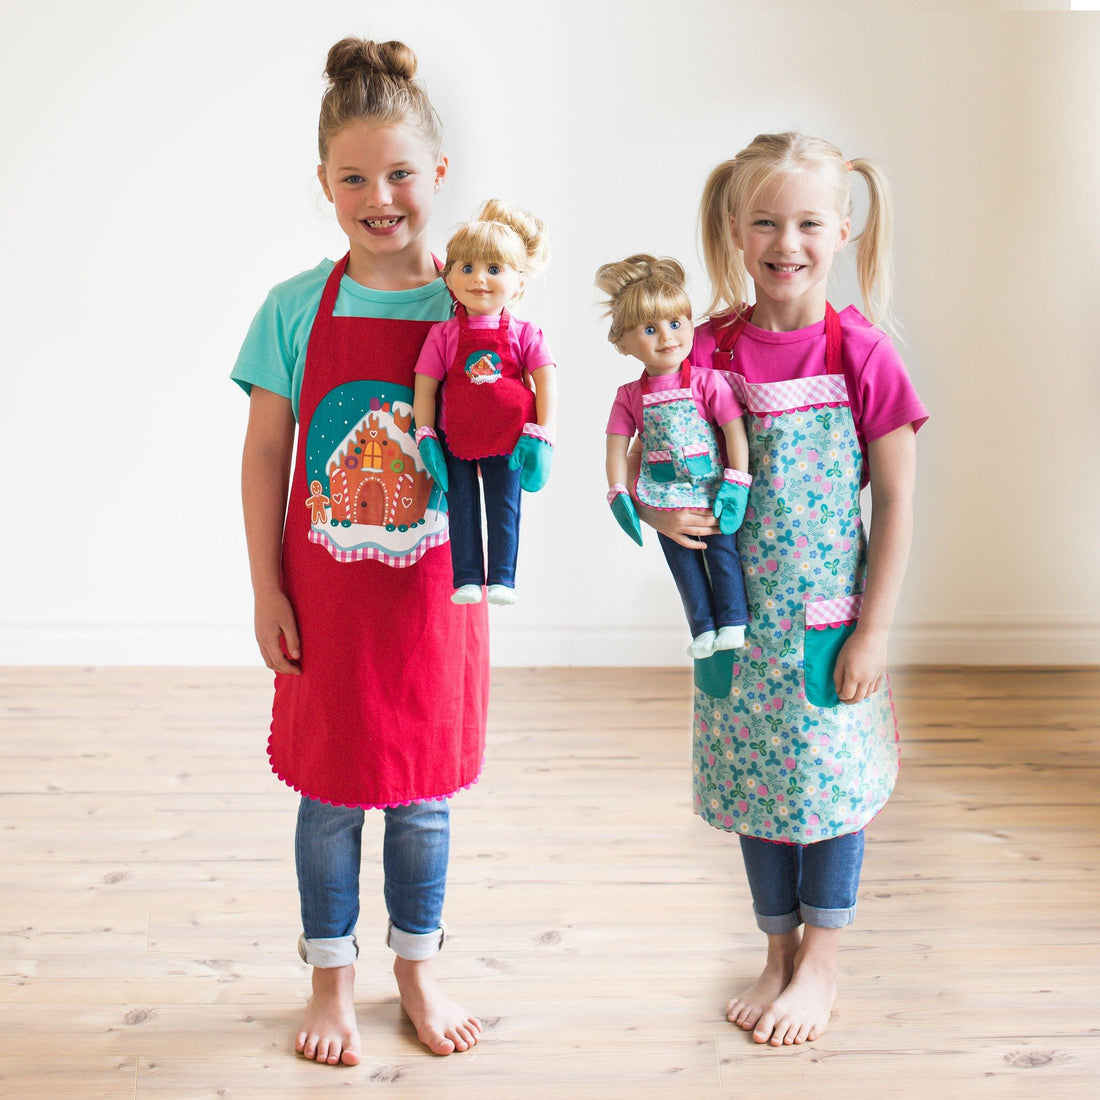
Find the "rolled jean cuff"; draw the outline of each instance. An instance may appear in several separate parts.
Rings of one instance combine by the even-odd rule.
[[[300,956],[308,965],[320,968],[333,968],[353,964],[358,956],[358,945],[354,935],[340,937],[307,939],[304,934],[299,937],[298,948]]]
[[[398,957],[410,961],[421,961],[431,958],[440,951],[446,938],[446,928],[442,921],[439,928],[432,932],[421,934],[411,933],[397,927],[391,921],[388,928],[386,942]]]
[[[772,916],[761,914],[754,909],[757,924],[759,929],[769,935],[781,935],[786,934],[798,928],[801,923],[801,918],[798,910],[785,914]]]
[[[825,929],[836,929],[846,927],[854,922],[857,909],[856,905],[846,908],[836,908],[830,909],[814,907],[800,902],[800,910],[803,921],[808,925]]]

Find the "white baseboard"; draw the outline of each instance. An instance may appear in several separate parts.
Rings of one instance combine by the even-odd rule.
[[[0,666],[46,665],[221,666],[258,667],[260,662],[250,632],[225,626],[126,626],[0,626]],[[1036,622],[898,625],[891,640],[891,665],[1031,666],[1100,665],[1100,623],[1045,623]],[[496,667],[688,667],[686,627],[581,630],[575,627],[510,628],[501,612],[493,614],[491,662]]]

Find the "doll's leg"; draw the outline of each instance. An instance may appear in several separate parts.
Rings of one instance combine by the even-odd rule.
[[[354,934],[359,910],[358,892],[363,810],[337,807],[303,797],[299,806],[295,851],[303,927],[298,950],[312,968],[313,993],[295,1043],[298,1052],[318,1062],[357,1064],[360,1059],[360,1044],[354,1009],[354,964],[358,951]]]
[[[711,602],[711,593],[704,562],[703,552],[684,547],[659,532],[658,539],[680,595],[694,643],[687,652],[694,657],[704,657],[709,655],[714,639],[716,624]]]
[[[432,962],[445,938],[442,916],[449,851],[449,804],[444,800],[387,808],[383,860],[385,876],[385,897],[390,920],[387,942],[396,954],[394,972],[400,988],[402,1007],[414,1025],[421,1041],[436,1054],[444,1055],[473,1046],[480,1037],[481,1023],[463,1010],[441,990],[432,973]]]
[[[487,528],[487,583],[491,586],[500,585],[507,589],[514,589],[517,564],[522,495],[520,477],[522,471],[509,469],[509,456],[495,456],[481,461],[482,482],[484,491]]]
[[[714,649],[733,649],[744,644],[745,626],[749,621],[745,586],[735,534],[706,537],[707,548],[704,553],[711,589],[715,621],[718,632]]]
[[[794,970],[790,982],[761,1018],[754,1033],[755,1040],[778,1046],[813,1041],[826,1030],[837,992],[837,958],[841,929],[854,921],[864,846],[863,832],[858,832],[803,847],[800,892],[800,911],[805,924],[804,936],[794,958]]]
[[[453,579],[454,588],[458,589],[465,585],[475,585],[479,590],[485,581],[481,523],[481,503],[477,462],[456,458],[447,447],[445,437],[441,436],[440,441],[447,461],[449,488],[447,494]]]
[[[768,942],[765,967],[755,983],[730,1000],[727,1006],[727,1019],[746,1030],[753,1030],[769,1007],[787,986],[793,974],[795,957],[801,941],[798,890],[800,871],[800,850],[798,846],[777,844],[752,837],[740,836],[740,843],[758,927],[767,934]]]

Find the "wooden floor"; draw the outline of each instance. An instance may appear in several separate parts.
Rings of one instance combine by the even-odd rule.
[[[1100,671],[920,671],[894,677],[905,753],[898,793],[870,829],[859,917],[842,941],[842,995],[829,1032],[811,1047],[761,1049],[723,1020],[722,1006],[760,967],[763,937],[754,929],[736,841],[701,824],[690,812],[688,672],[643,670],[499,671],[495,679],[488,759],[481,784],[456,798],[447,919],[453,933],[438,966],[455,996],[489,1025],[477,1050],[440,1060],[424,1052],[399,1011],[383,935],[379,829],[370,829],[363,876],[359,1008],[367,1059],[359,1068],[320,1067],[294,1057],[291,1037],[305,1000],[307,972],[296,956],[297,904],[291,845],[296,797],[266,770],[269,674],[230,670],[0,670],[3,735],[0,752],[0,1095],[6,1098],[303,1097],[359,1093],[418,1098],[835,1097],[1085,1097],[1100,1081],[1100,890],[1097,883],[1100,776]]]

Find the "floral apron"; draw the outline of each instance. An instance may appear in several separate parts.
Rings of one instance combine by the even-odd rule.
[[[643,413],[642,458],[633,496],[648,506],[660,509],[677,509],[687,507],[710,508],[722,480],[724,466],[715,431],[699,412],[692,392],[690,362],[684,361],[681,370],[680,386],[675,389],[653,391],[648,373],[643,372],[641,378]]]
[[[413,367],[432,322],[332,315],[347,257],[329,275],[311,332],[300,396],[298,442],[283,541],[283,585],[295,612],[301,640],[300,676],[276,674],[269,754],[274,773],[306,796],[339,806],[382,806],[443,797],[477,781],[483,757],[489,679],[487,618],[483,608],[454,606],[445,514],[436,506],[440,496],[419,458],[412,432]]]
[[[502,310],[497,328],[474,328],[469,325],[465,308],[457,303],[456,310],[459,332],[455,357],[447,372],[444,393],[446,408],[446,440],[451,451],[458,459],[471,460],[512,453],[526,423],[535,420],[535,396],[524,380],[523,372],[512,353],[508,311]]]
[[[842,364],[840,321],[831,306],[826,306],[826,374],[765,384],[747,383],[733,355],[745,318],[717,330],[714,368],[727,371],[746,414],[753,482],[739,539],[751,619],[743,649],[718,653],[695,664],[693,779],[695,809],[706,822],[718,828],[780,842],[806,844],[858,831],[882,808],[891,793],[898,770],[897,732],[889,686],[856,705],[840,705],[831,679],[838,651],[858,621],[865,570],[865,541],[859,506],[862,460]]]

